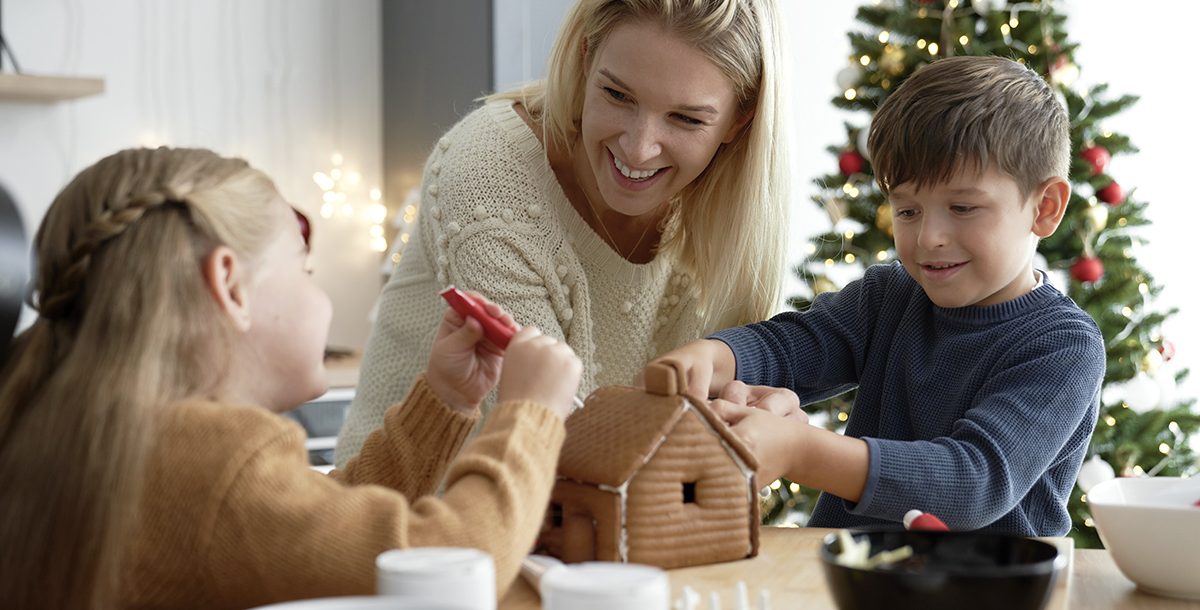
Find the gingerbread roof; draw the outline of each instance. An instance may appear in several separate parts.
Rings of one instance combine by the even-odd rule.
[[[584,407],[573,413],[566,421],[566,438],[558,465],[558,476],[576,481],[618,487],[630,480],[640,467],[650,459],[662,441],[689,409],[693,409],[709,424],[727,451],[733,451],[749,469],[757,469],[757,460],[745,445],[709,407],[707,402],[676,392],[675,370],[659,374],[647,369],[647,389],[622,386],[607,386],[594,391],[584,403]]]

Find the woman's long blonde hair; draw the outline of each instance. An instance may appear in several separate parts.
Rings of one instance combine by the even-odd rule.
[[[750,123],[733,143],[721,146],[705,172],[679,194],[659,251],[668,253],[697,278],[705,332],[769,318],[777,308],[784,267],[787,215],[790,202],[790,130],[785,120],[788,112],[780,71],[784,56],[776,0],[580,0],[567,17],[550,56],[546,80],[489,98],[520,101],[543,128],[546,139],[569,151],[578,140],[589,60],[594,55],[582,49],[599,49],[614,28],[625,21],[644,20],[657,22],[704,53],[732,82],[742,112],[754,112]]]
[[[38,266],[34,287],[39,318],[19,336],[0,373],[0,566],[0,608],[105,608],[118,605],[121,571],[141,499],[143,466],[153,433],[154,414],[175,400],[215,392],[223,375],[223,354],[233,331],[206,288],[201,271],[202,259],[219,243],[252,261],[278,228],[272,208],[280,199],[270,179],[240,160],[222,158],[209,151],[159,148],[120,151],[84,170],[56,197],[39,229],[35,244]]]

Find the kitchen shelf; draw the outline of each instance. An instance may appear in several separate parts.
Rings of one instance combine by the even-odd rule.
[[[0,73],[0,101],[41,102],[51,102],[81,98],[101,94],[106,89],[103,78],[50,76],[43,76],[23,74]]]

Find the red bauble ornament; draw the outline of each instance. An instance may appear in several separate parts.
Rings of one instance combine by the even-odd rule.
[[[1071,266],[1070,271],[1072,277],[1078,281],[1086,283],[1092,283],[1098,281],[1103,275],[1104,271],[1104,267],[1100,259],[1094,256],[1084,256],[1079,259]]]
[[[865,161],[861,154],[854,150],[846,150],[841,153],[838,158],[839,169],[842,174],[846,176],[850,176],[861,172],[865,164]]]
[[[1081,157],[1089,162],[1092,168],[1092,176],[1097,175],[1104,172],[1111,158],[1110,152],[1103,147],[1094,145],[1083,149],[1080,154]]]
[[[1102,201],[1112,206],[1118,205],[1124,201],[1124,193],[1122,188],[1115,180],[1108,184],[1108,185],[1097,191],[1097,197]]]
[[[1164,363],[1172,360],[1176,353],[1176,349],[1173,343],[1167,339],[1163,339],[1161,344],[1157,348],[1163,358]]]

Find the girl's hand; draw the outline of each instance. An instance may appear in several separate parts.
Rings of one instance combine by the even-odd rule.
[[[426,374],[427,383],[436,395],[454,409],[464,413],[472,413],[486,394],[498,381],[504,352],[484,338],[482,325],[474,319],[464,318],[451,309],[447,309],[432,346]],[[511,328],[516,328],[515,322],[501,307],[489,301],[477,293],[469,292],[470,296],[480,302],[487,313]]]
[[[514,400],[526,400],[545,405],[565,420],[573,408],[573,399],[578,391],[582,368],[582,364],[568,345],[543,334],[535,327],[526,327],[514,336],[507,349],[506,358],[497,391],[498,402]]]

